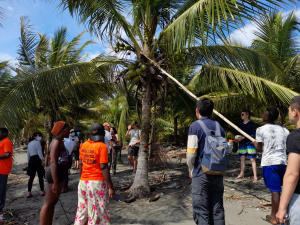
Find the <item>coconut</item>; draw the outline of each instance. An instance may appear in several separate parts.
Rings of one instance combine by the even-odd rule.
[[[128,50],[132,47],[129,45],[128,44],[125,48],[127,49],[125,50]]]
[[[136,67],[132,64],[130,64],[126,67],[130,70],[134,70],[135,68]]]
[[[122,51],[124,50],[124,47],[122,47],[118,48]]]
[[[131,70],[129,71],[130,73],[131,78],[134,78],[136,75],[136,71],[135,70]]]
[[[119,48],[117,46],[115,49],[115,53],[118,53],[119,52]]]
[[[130,51],[129,53],[128,51],[127,55],[131,55]]]
[[[166,99],[169,101],[173,100],[172,99],[172,96],[171,95],[167,95]]]
[[[121,47],[125,47],[125,44],[123,43],[120,44]]]
[[[140,81],[140,77],[138,76],[137,76],[132,80],[136,83],[138,83]]]
[[[137,75],[141,75],[142,74],[142,70],[140,69],[136,69],[135,71]]]
[[[175,56],[178,56],[176,57],[180,56],[180,53],[179,52],[175,52]]]
[[[131,80],[131,78],[130,74],[129,74],[125,76],[125,80]]]
[[[147,65],[141,65],[140,69],[143,71],[145,71],[147,67],[145,66]]]
[[[120,43],[118,42],[117,41],[116,45],[119,49],[120,46]]]

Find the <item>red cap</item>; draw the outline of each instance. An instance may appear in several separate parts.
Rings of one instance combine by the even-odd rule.
[[[102,125],[105,126],[110,126],[110,124],[106,122]]]

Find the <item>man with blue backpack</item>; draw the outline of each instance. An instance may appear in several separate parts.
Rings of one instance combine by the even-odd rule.
[[[215,121],[210,118],[213,112],[214,105],[211,99],[207,98],[201,98],[196,105],[196,116],[198,120],[192,123],[189,129],[187,148],[187,162],[189,170],[189,175],[192,179],[192,194],[193,214],[194,220],[197,225],[225,225],[225,219],[223,203],[223,195],[224,191],[223,180],[223,174],[225,173],[227,165],[226,153],[227,149],[227,143],[225,137],[225,132],[218,122]]]

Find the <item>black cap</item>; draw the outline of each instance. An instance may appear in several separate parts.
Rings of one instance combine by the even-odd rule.
[[[105,132],[103,124],[99,123],[93,123],[90,127],[90,139],[95,142],[98,141],[102,141],[104,143]]]

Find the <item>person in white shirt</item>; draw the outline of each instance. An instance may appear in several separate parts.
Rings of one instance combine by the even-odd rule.
[[[36,173],[38,173],[39,183],[41,192],[41,196],[45,196],[44,187],[44,182],[43,178],[45,174],[45,171],[42,165],[43,154],[42,151],[42,147],[40,143],[41,139],[41,136],[36,131],[31,137],[29,141],[31,142],[28,145],[27,150],[28,164],[27,175],[30,176],[28,183],[28,192],[26,196],[28,198],[32,197],[31,193],[33,181],[35,177]]]
[[[135,174],[137,169],[137,159],[138,155],[139,147],[141,136],[141,131],[142,130],[138,129],[138,125],[136,121],[134,121],[128,126],[128,130],[126,134],[126,137],[130,137],[130,140],[128,150],[128,159],[131,164],[132,164],[133,168],[133,169],[132,173]],[[131,129],[132,128],[134,129]]]
[[[105,136],[104,140],[106,145],[108,149],[109,169],[112,165],[112,154],[116,154],[114,147],[113,148],[112,136],[110,132],[110,124],[106,122],[103,124],[105,131]]]
[[[273,224],[277,224],[276,218],[276,214],[279,208],[281,187],[283,183],[283,179],[286,169],[287,162],[286,147],[286,142],[289,132],[287,129],[273,123],[278,119],[279,113],[276,108],[268,108],[263,114],[262,119],[266,124],[256,130],[256,142],[254,142],[254,146],[258,152],[263,152],[262,155],[261,165],[263,168],[263,174],[265,186],[270,189],[271,193],[272,209],[271,214],[266,216],[265,220]]]
[[[69,138],[64,138],[64,145],[69,154],[68,155],[68,169],[67,174],[65,174],[63,187],[62,192],[63,193],[69,192],[68,191],[68,182],[70,173],[70,169],[72,166],[72,156],[73,150],[77,148],[79,143],[79,138],[76,136],[75,129],[71,129]]]

